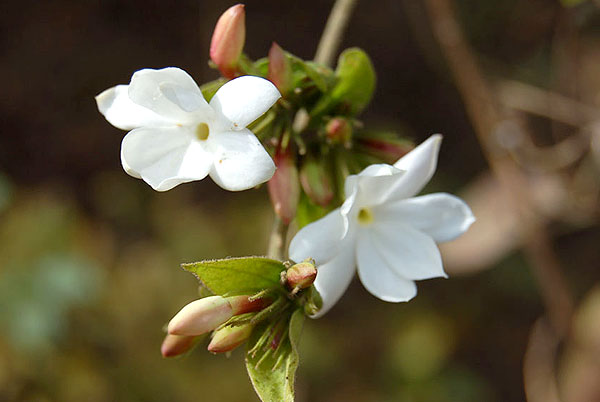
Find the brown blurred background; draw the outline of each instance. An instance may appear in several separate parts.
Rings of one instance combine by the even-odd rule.
[[[298,401],[514,402],[523,400],[591,402],[599,400],[600,352],[600,228],[598,224],[600,153],[600,7],[596,1],[521,0],[457,1],[447,10],[448,0],[359,1],[342,46],[358,46],[370,53],[378,75],[378,92],[362,119],[368,127],[394,130],[418,143],[436,131],[445,135],[437,174],[427,190],[459,193],[472,205],[478,221],[467,236],[442,248],[450,279],[420,282],[418,298],[406,304],[386,304],[369,295],[356,280],[335,308],[322,319],[306,322],[301,347],[301,364],[297,381]],[[97,111],[93,96],[112,85],[127,83],[135,69],[175,66],[185,69],[201,84],[218,76],[207,66],[209,39],[218,16],[233,3],[220,1],[19,1],[3,3],[1,16],[0,179],[0,401],[257,401],[244,370],[242,353],[214,357],[200,348],[182,359],[164,360],[159,353],[163,326],[177,309],[197,296],[196,280],[178,267],[179,263],[217,257],[263,254],[272,217],[265,189],[234,194],[223,191],[209,180],[183,185],[166,193],[157,193],[144,183],[126,175],[120,166],[119,149],[123,133],[109,125]],[[312,58],[333,1],[317,0],[288,2],[248,0],[246,52],[253,58],[265,56],[273,40],[304,59]],[[549,310],[550,321],[537,321]],[[574,317],[573,325],[560,326]]]

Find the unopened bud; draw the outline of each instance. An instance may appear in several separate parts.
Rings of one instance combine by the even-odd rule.
[[[288,285],[291,289],[305,289],[310,287],[314,282],[316,278],[317,272],[314,262],[310,260],[307,260],[300,263],[294,265],[288,269],[286,273],[286,277]]]
[[[349,145],[351,140],[352,134],[352,125],[346,118],[336,117],[331,119],[326,126],[326,135],[329,142],[333,144],[340,144]]]
[[[225,78],[234,78],[237,72],[237,65],[243,49],[245,40],[245,12],[243,4],[238,4],[231,7],[223,13],[217,22],[211,41],[210,52],[210,57]]]
[[[273,83],[284,96],[292,89],[293,82],[292,69],[290,61],[281,47],[277,43],[273,42],[268,55],[269,63],[268,74],[267,78]]]
[[[220,296],[210,296],[192,302],[183,307],[171,320],[168,325],[168,330],[169,334],[190,336],[203,334],[212,330],[225,322],[234,315],[233,310],[230,303],[227,299]]]
[[[289,151],[278,151],[273,158],[277,169],[275,173],[268,183],[268,189],[272,204],[275,212],[285,224],[289,224],[295,217],[300,194],[300,187],[297,168],[293,157]]]
[[[314,203],[320,206],[325,207],[330,203],[334,196],[332,188],[330,176],[326,169],[323,162],[307,157],[304,161],[300,173],[300,180],[303,190]]]
[[[219,296],[211,296],[200,299],[190,303],[183,307],[171,320],[168,325],[168,330],[169,334],[177,335],[194,336],[202,334],[211,331],[228,320],[235,315],[261,310],[269,304],[270,300],[260,298],[253,300],[249,300],[249,296],[244,295],[242,296],[234,296],[226,298]]]
[[[227,326],[222,328],[215,332],[212,339],[207,348],[211,353],[222,353],[230,351],[234,349],[243,343],[249,338],[254,327],[251,323],[238,326]]]
[[[163,357],[173,357],[184,353],[191,349],[196,341],[197,337],[193,336],[183,336],[179,335],[167,334],[162,344],[161,349],[161,353]]]

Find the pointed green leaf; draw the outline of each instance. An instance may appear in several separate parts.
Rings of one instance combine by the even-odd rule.
[[[234,258],[215,260],[210,260],[186,264],[182,264],[183,268],[197,276],[202,285],[211,292],[217,295],[227,295],[246,294],[280,286],[280,274],[285,268],[282,262],[262,257],[243,257],[239,258]]]
[[[288,335],[278,352],[274,353],[271,349],[267,349],[268,356],[264,356],[265,351],[261,349],[259,353],[253,356],[249,352],[246,356],[246,367],[255,391],[263,402],[294,402],[294,385],[295,375],[299,362],[298,352],[297,348],[305,315],[302,309],[297,309],[290,317],[288,331]],[[255,329],[248,344],[249,350],[253,347],[267,328],[267,325],[261,325]],[[280,362],[277,366],[278,359]]]

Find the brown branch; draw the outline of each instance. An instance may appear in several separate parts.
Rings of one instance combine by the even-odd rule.
[[[525,176],[497,140],[502,128],[509,122],[504,110],[499,104],[484,77],[455,17],[452,0],[425,0],[434,34],[448,63],[455,82],[465,104],[466,110],[474,126],[477,138],[492,171],[511,198],[511,205],[518,213],[523,222],[531,222],[523,240],[525,253],[536,279],[551,322],[555,331],[563,337],[568,331],[572,315],[573,303],[550,238],[546,230],[546,225],[536,211]]]

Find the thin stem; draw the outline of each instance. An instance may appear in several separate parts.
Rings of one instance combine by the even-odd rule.
[[[331,67],[342,40],[343,34],[349,22],[352,12],[357,4],[358,0],[336,0],[328,18],[327,22],[319,42],[314,59],[314,61],[326,66]],[[305,109],[300,109],[296,115],[293,123],[293,127],[296,132],[300,132],[304,130],[309,122],[310,118]]]
[[[348,23],[353,10],[358,0],[337,0],[334,5],[327,21],[325,28],[318,45],[314,60],[316,62],[327,66],[331,66],[338,48],[342,40],[342,36]]]
[[[314,61],[330,67],[341,42],[343,34],[348,23],[352,12],[358,0],[336,0],[328,19],[317,48]],[[283,260],[285,256],[286,237],[288,229],[288,225],[284,224],[276,215],[269,239],[267,254],[272,259]],[[294,118],[293,127],[296,132],[301,132],[308,125],[310,118],[306,110],[300,109]]]
[[[283,222],[277,215],[275,215],[273,224],[270,235],[267,253],[268,257],[277,260],[281,261],[285,259],[285,254],[286,238],[288,229],[288,225]]]

